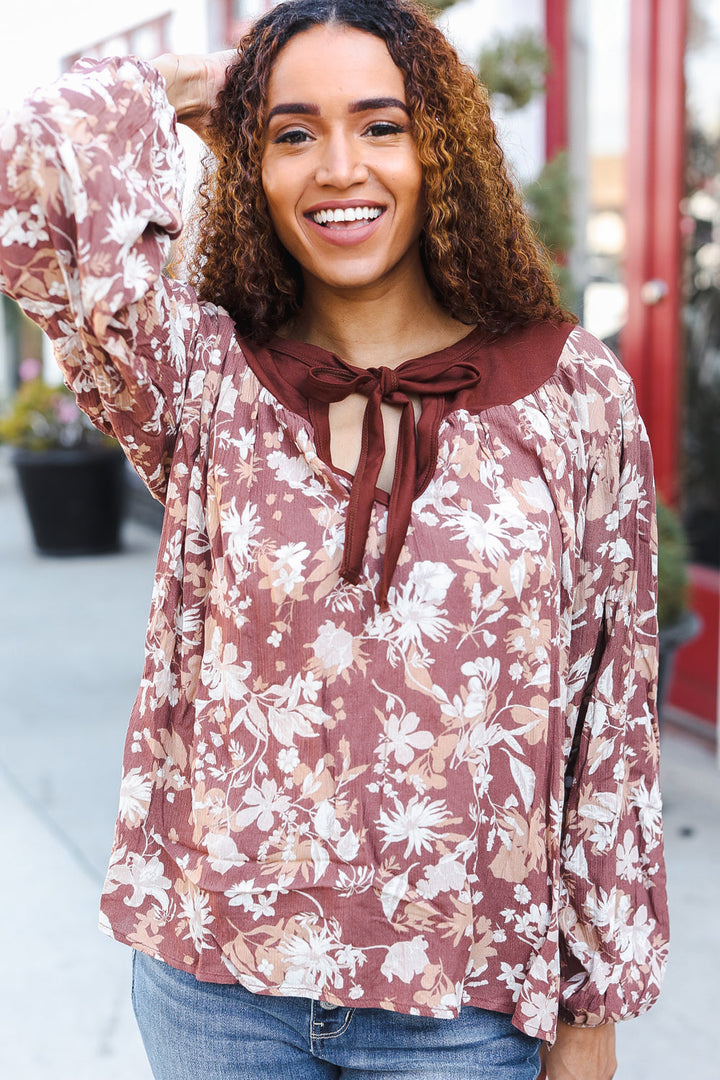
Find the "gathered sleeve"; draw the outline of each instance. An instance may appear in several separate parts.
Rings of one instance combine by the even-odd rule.
[[[193,290],[164,276],[172,239],[180,233],[184,165],[173,113],[159,72],[132,57],[93,62],[83,60],[51,86],[35,93],[16,113],[0,121],[0,287],[51,337],[65,380],[96,427],[117,436],[143,479],[158,498],[162,500],[188,382],[200,310]]]
[[[659,751],[656,709],[657,657],[656,585],[657,553],[652,466],[649,443],[630,388],[622,399],[617,423],[607,436],[591,474],[575,596],[568,738],[573,738],[561,861],[561,1020],[574,1025],[591,1026],[636,1015],[651,1007],[659,992],[667,953],[668,930],[659,784]]]

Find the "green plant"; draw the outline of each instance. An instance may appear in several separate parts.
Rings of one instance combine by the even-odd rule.
[[[549,251],[552,259],[552,270],[560,292],[562,304],[569,310],[577,310],[578,296],[565,259],[575,243],[571,202],[571,182],[567,151],[562,151],[545,164],[539,176],[525,187],[522,193],[530,219],[541,241]],[[497,35],[482,49],[477,62],[479,77],[494,102],[499,101],[508,112],[522,109],[544,90],[550,63],[547,47],[534,29],[522,29],[512,34]],[[439,13],[452,6],[457,0],[427,0],[428,6]]]
[[[540,239],[549,252],[553,260],[553,272],[561,294],[563,304],[571,310],[575,310],[578,298],[565,259],[573,244],[574,236],[571,201],[571,182],[567,151],[560,151],[550,160],[546,162],[537,178],[525,186],[523,193],[527,209]]]
[[[678,621],[687,609],[688,589],[688,545],[684,529],[678,515],[660,499],[658,499],[657,512],[658,536],[658,622],[661,629],[670,626]]]
[[[427,7],[437,12],[441,12],[452,6],[458,0],[426,0]]]
[[[492,98],[502,98],[506,108],[510,110],[520,110],[545,89],[545,81],[549,65],[547,49],[534,31],[527,29],[511,35],[499,35],[483,48],[478,59],[479,76]]]
[[[64,386],[50,386],[42,379],[40,362],[29,358],[21,364],[20,371],[21,383],[7,410],[0,417],[0,441],[19,448],[39,451],[58,448],[70,448],[82,445],[113,445],[115,441],[94,429],[77,405],[71,392]]]

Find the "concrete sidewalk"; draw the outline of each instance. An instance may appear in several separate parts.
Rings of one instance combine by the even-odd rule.
[[[0,1075],[15,1080],[151,1080],[129,1002],[130,951],[96,931],[98,903],[116,812],[122,742],[141,670],[143,637],[157,544],[157,534],[138,526],[127,526],[123,553],[114,556],[60,560],[35,556],[7,461],[0,455],[0,848],[0,943],[4,974],[0,988]],[[715,999],[720,952],[720,778],[711,744],[669,729],[662,734],[667,846],[673,922],[673,951],[665,989],[659,1004],[645,1017],[619,1026],[619,1080],[720,1080],[720,1056]]]

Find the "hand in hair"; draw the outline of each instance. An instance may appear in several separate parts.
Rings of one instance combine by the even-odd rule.
[[[237,57],[236,49],[205,55],[179,54],[166,53],[150,62],[165,79],[168,98],[177,113],[178,121],[189,127],[203,139],[208,126],[210,114],[215,104],[219,92],[225,84],[227,69]]]

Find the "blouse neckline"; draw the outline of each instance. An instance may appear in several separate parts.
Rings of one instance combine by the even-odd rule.
[[[238,339],[248,363],[262,385],[285,406],[311,423],[318,455],[331,470],[351,481],[341,576],[351,583],[359,582],[373,505],[376,501],[388,506],[386,549],[378,597],[379,607],[386,608],[392,577],[410,524],[413,500],[427,487],[436,469],[439,427],[444,417],[460,407],[478,413],[494,405],[507,404],[535,390],[552,375],[572,325],[536,323],[491,340],[479,326],[453,344],[387,369],[381,362],[370,369],[354,367],[321,346],[273,335],[263,347],[243,338]],[[330,440],[329,405],[356,392],[367,398],[363,424],[361,457],[354,477],[332,463]],[[395,472],[389,495],[376,485],[385,450],[380,406],[383,400],[402,409]],[[421,414],[416,424],[412,398],[421,400]]]

